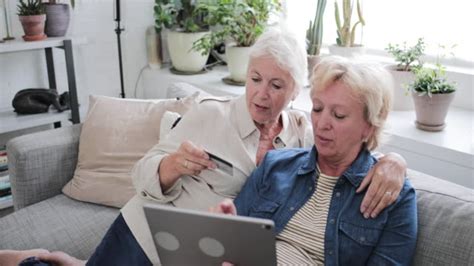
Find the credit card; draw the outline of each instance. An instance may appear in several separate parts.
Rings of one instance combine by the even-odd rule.
[[[233,168],[232,164],[221,158],[220,158],[217,156],[208,152],[207,152],[211,161],[212,161],[217,165],[217,169],[218,169],[229,175],[233,176]]]

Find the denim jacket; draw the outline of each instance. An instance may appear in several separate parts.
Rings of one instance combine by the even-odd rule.
[[[377,218],[365,219],[359,209],[365,193],[356,193],[355,191],[371,167],[375,164],[376,160],[367,150],[362,150],[354,162],[340,177],[334,188],[329,209],[325,234],[325,265],[409,265],[414,254],[416,244],[417,228],[417,216],[415,191],[407,179],[397,200],[379,214]],[[314,146],[312,149],[288,149],[268,152],[260,166],[254,171],[245,184],[240,193],[234,201],[239,215],[271,219],[275,222],[276,233],[280,233],[293,216],[309,199],[315,191],[318,176],[316,164],[317,158],[317,152]]]

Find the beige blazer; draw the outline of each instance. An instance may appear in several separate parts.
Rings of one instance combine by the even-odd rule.
[[[124,218],[138,242],[153,264],[159,264],[158,256],[143,211],[143,203],[148,202],[173,205],[178,207],[202,210],[207,210],[210,206],[214,206],[225,198],[233,198],[238,194],[246,179],[256,166],[255,161],[260,135],[247,109],[245,95],[238,98],[204,98],[187,112],[176,127],[170,133],[156,145],[137,163],[132,171],[133,182],[137,190],[137,195],[126,204],[121,211]],[[180,144],[185,140],[189,140],[209,152],[233,164],[233,173],[230,175],[218,169],[202,171],[199,176],[183,176],[169,189],[163,193],[160,186],[157,172],[161,159],[168,154],[177,150]],[[312,145],[313,138],[310,126],[304,115],[298,111],[282,112],[283,130],[274,140],[274,146],[278,148],[287,147],[302,147]]]

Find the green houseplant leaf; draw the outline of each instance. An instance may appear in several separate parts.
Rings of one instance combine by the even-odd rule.
[[[269,17],[272,12],[280,9],[280,2],[277,0],[216,0],[214,4],[202,3],[197,8],[208,14],[207,20],[210,25],[218,25],[218,29],[209,34],[197,41],[194,45],[194,49],[202,51],[210,49],[215,45],[229,38],[236,42],[236,45],[242,47],[250,47],[263,32],[266,26]]]
[[[27,16],[40,15],[45,14],[45,11],[44,6],[40,0],[26,0],[26,3],[24,0],[20,0],[17,6],[18,13],[16,13],[20,16]]]
[[[425,47],[424,38],[419,38],[417,42],[414,46],[408,47],[405,41],[402,46],[398,44],[394,44],[389,43],[387,48],[384,49],[394,57],[397,63],[398,61],[397,70],[402,71],[411,71],[411,68],[418,66],[422,66],[423,64],[420,58],[424,53]]]

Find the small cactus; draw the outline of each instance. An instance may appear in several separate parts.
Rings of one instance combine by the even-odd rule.
[[[20,0],[18,6],[17,4],[18,11],[17,15],[21,16],[25,16],[40,15],[45,14],[45,11],[44,6],[40,0],[27,0],[27,2]]]
[[[354,46],[355,35],[356,29],[359,24],[363,26],[365,25],[365,21],[362,14],[362,8],[361,10],[360,0],[357,0],[357,8],[356,6],[358,19],[355,24],[351,26],[351,22],[353,10],[353,6],[351,2],[352,0],[342,0],[343,23],[341,24],[339,4],[338,6],[337,0],[334,2],[335,6],[335,15],[337,28],[337,32],[338,38],[336,39],[337,45],[346,47],[350,47]]]
[[[310,21],[309,26],[306,32],[307,51],[308,55],[319,55],[322,43],[323,31],[323,17],[325,9],[326,4],[327,0],[318,0],[317,7],[314,19]]]

